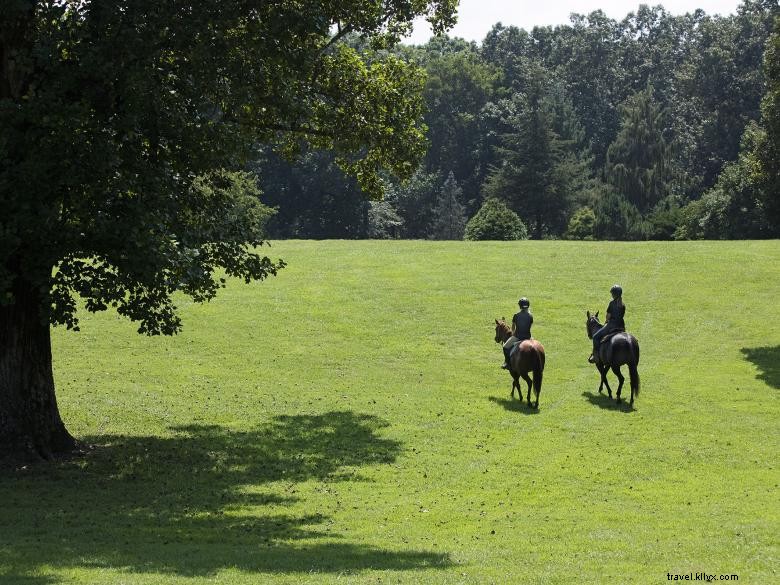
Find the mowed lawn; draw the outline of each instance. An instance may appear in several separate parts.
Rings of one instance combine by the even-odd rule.
[[[212,303],[197,306],[181,298],[184,333],[172,338],[147,338],[114,314],[83,315],[80,334],[54,329],[55,376],[62,416],[76,437],[94,447],[84,459],[0,474],[0,581],[4,584],[497,583],[669,583],[667,574],[738,575],[740,583],[774,584],[779,580],[780,490],[780,242],[516,243],[280,241],[265,251],[290,263],[275,279],[248,285],[232,280]],[[584,327],[586,309],[605,311],[611,284],[623,285],[627,324],[641,344],[641,392],[632,410],[601,397]],[[510,384],[494,334],[493,318],[513,315],[519,296],[529,296],[535,320],[533,334],[546,346],[547,364],[538,412],[509,398]]]

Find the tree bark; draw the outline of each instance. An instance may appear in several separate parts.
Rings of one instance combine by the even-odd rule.
[[[66,429],[60,417],[56,401],[52,365],[50,326],[42,310],[41,295],[30,283],[19,278],[14,285],[12,304],[0,304],[0,457],[18,459],[37,458],[52,459],[72,453],[76,447],[76,442]]]

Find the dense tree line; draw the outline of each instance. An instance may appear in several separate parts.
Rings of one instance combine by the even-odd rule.
[[[572,17],[569,25],[526,30],[496,24],[480,44],[436,36],[425,45],[395,49],[395,54],[422,66],[428,72],[424,91],[428,148],[421,165],[406,183],[385,175],[383,201],[369,201],[355,180],[346,177],[329,151],[310,151],[296,165],[276,156],[261,156],[254,166],[264,191],[263,200],[278,210],[269,227],[275,237],[353,238],[383,237],[459,239],[460,235],[495,233],[484,229],[484,217],[495,217],[497,199],[524,224],[518,232],[534,238],[614,239],[725,238],[777,237],[780,233],[778,182],[779,106],[778,0],[744,0],[734,16],[711,16],[701,11],[674,17],[661,6],[642,6],[619,22],[599,11]],[[479,216],[480,230],[465,225],[487,203],[492,211]]]

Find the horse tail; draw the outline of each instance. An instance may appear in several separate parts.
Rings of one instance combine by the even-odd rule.
[[[533,371],[533,381],[534,391],[538,400],[541,390],[543,377],[544,363],[544,355],[541,349],[535,348],[534,354]]]
[[[631,386],[633,394],[638,397],[640,390],[640,380],[637,367],[639,360],[639,347],[638,343],[635,343],[630,346],[631,350],[632,358],[628,364]]]

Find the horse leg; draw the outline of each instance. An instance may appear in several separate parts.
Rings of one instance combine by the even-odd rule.
[[[620,403],[621,397],[621,392],[625,377],[620,373],[620,366],[613,365],[611,369],[618,379],[619,384],[616,395],[616,401]]]
[[[513,381],[510,396],[511,398],[515,398],[514,397],[515,388],[517,388],[518,393],[518,397],[522,400],[522,393],[519,385],[518,378],[513,375],[512,373]]]
[[[605,366],[597,362],[596,366],[600,376],[599,394],[603,393],[603,389],[605,385],[610,392],[610,398],[611,396],[611,391],[609,387],[608,383],[606,379],[606,373]]]
[[[605,385],[607,389],[609,398],[612,399],[612,393],[611,388],[608,383],[607,377],[606,377],[609,367],[604,365],[599,366],[599,371],[601,375],[601,384],[599,388],[599,392],[601,392],[602,385]]]
[[[527,373],[520,373],[521,376],[527,385],[527,401],[530,408],[531,402],[530,398],[532,382],[530,378]],[[518,386],[518,391],[522,401],[522,394]]]

